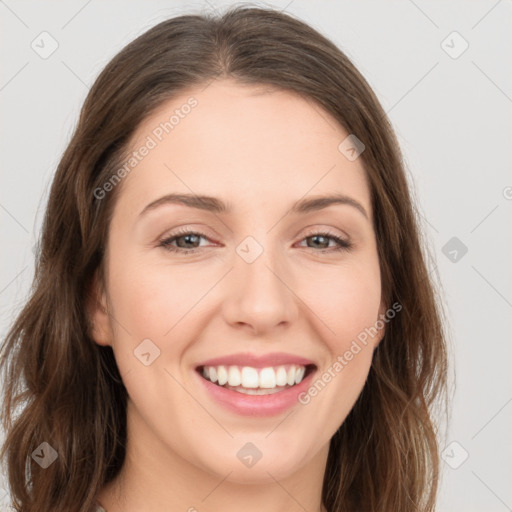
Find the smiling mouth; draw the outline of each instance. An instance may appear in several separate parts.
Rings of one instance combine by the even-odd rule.
[[[274,394],[297,385],[316,370],[316,365],[312,364],[305,365],[293,364],[286,364],[273,367],[257,368],[247,366],[229,365],[207,366],[198,366],[196,370],[202,378],[220,387],[240,393],[251,395],[265,395]]]

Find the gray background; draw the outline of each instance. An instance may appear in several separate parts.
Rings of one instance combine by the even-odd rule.
[[[512,206],[511,143],[512,121],[512,3],[508,1],[337,1],[308,2],[297,0],[257,4],[275,6],[298,16],[332,39],[348,54],[370,83],[390,117],[402,146],[427,241],[431,246],[431,275],[440,281],[450,327],[451,377],[457,376],[450,423],[443,442],[443,479],[438,511],[512,511],[512,390],[510,368],[512,348],[510,343],[512,299],[511,273],[512,232],[510,222]],[[27,296],[33,272],[33,247],[38,235],[51,178],[70,136],[86,93],[101,69],[128,42],[161,20],[178,14],[222,9],[233,2],[107,1],[92,0],[47,2],[0,0],[1,52],[0,100],[2,109],[0,214],[1,246],[0,285],[0,326],[2,338]],[[49,58],[42,58],[30,45],[51,49],[52,40],[40,34],[46,30],[59,46]]]

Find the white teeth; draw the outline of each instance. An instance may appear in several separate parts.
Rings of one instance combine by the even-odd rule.
[[[282,366],[280,366],[277,371],[276,374],[276,384],[279,386],[286,386],[287,382],[287,375],[286,368]]]
[[[228,372],[228,382],[230,386],[239,386],[241,383],[241,375],[239,370],[238,367],[234,366],[230,366]]]
[[[247,366],[242,367],[234,366],[225,366],[224,365],[203,367],[203,377],[221,386],[230,387],[241,387],[245,389],[265,389],[269,390],[299,384],[304,378],[306,367],[302,365],[283,365],[276,367],[267,367],[259,369]]]
[[[222,386],[223,385],[228,381],[228,373],[225,367],[220,365],[217,369],[218,384]]]
[[[276,374],[273,368],[263,368],[260,373],[259,378],[259,387],[264,388],[274,388],[276,385]]]
[[[293,366],[291,366],[288,371],[287,374],[287,384],[291,386],[293,386],[295,383],[295,367]]]
[[[241,375],[241,383],[242,387],[247,388],[259,388],[259,381],[258,372],[255,368],[249,367],[243,367]]]
[[[302,380],[304,376],[305,372],[305,367],[302,366],[297,368],[295,374],[295,384],[299,384]]]
[[[240,386],[238,387],[233,387],[235,388],[228,387],[228,389],[244,394],[251,395],[266,395],[278,393],[283,390],[279,388],[267,389],[261,388],[251,389],[247,388],[247,389]]]

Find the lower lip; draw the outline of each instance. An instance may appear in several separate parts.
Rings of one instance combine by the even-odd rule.
[[[203,377],[196,371],[194,372],[200,380],[212,398],[221,405],[231,411],[241,415],[254,416],[271,416],[276,415],[285,411],[298,403],[298,395],[308,389],[316,370],[315,369],[305,378],[298,384],[279,392],[267,395],[249,395],[230,390],[211,382]]]

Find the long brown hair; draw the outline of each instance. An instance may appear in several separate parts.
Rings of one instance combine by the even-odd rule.
[[[404,170],[404,163],[390,122],[371,88],[346,55],[325,37],[292,16],[269,9],[246,7],[233,8],[221,15],[185,15],[161,22],[126,46],[102,71],[85,100],[76,130],[56,170],[45,215],[31,296],[3,342],[0,366],[5,374],[3,422],[6,437],[0,457],[7,459],[7,476],[15,509],[24,512],[78,511],[89,512],[100,489],[119,473],[125,456],[127,395],[110,347],[101,347],[92,340],[86,309],[87,293],[94,273],[104,265],[103,250],[119,186],[99,201],[94,192],[112,177],[126,154],[131,137],[141,122],[163,103],[189,87],[208,83],[217,78],[229,78],[245,84],[265,84],[296,92],[328,111],[348,133],[356,135],[367,147],[361,156],[370,184],[384,300],[388,306],[397,301],[403,309],[387,326],[385,336],[375,351],[368,379],[353,409],[332,438],[322,492],[323,503],[329,512],[356,511],[426,512],[434,510],[439,474],[438,438],[432,409],[446,394],[447,357],[441,305],[425,263],[426,253]],[[45,441],[58,453],[58,458],[44,470],[31,454]]]

